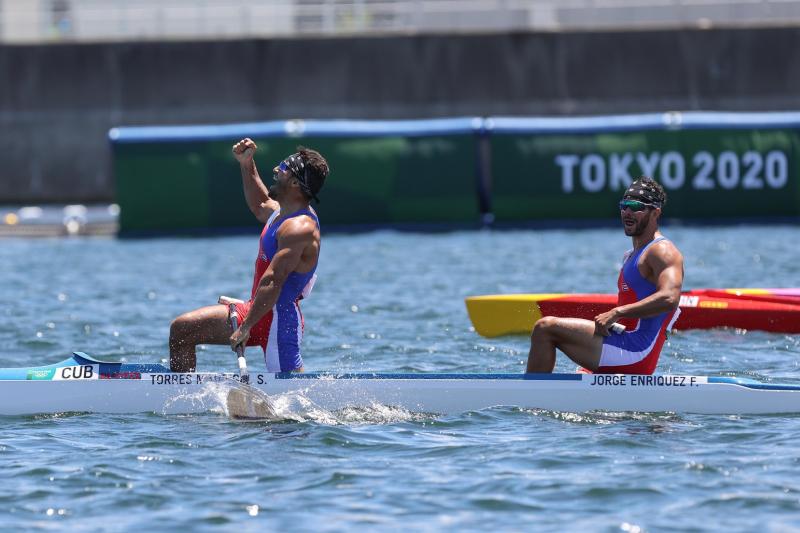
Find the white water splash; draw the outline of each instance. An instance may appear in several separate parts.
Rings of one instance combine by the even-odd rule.
[[[436,415],[410,411],[404,408],[372,402],[367,405],[350,406],[332,411],[321,407],[309,398],[307,394],[309,388],[280,394],[266,394],[278,420],[272,420],[268,422],[310,422],[323,425],[388,424],[429,419]],[[165,404],[162,410],[163,415],[184,411],[216,413],[229,417],[227,402],[229,391],[242,386],[238,382],[231,380],[220,382],[209,382],[196,389],[183,391],[170,398]]]
[[[233,385],[223,382],[219,383],[210,383],[204,384],[198,389],[191,392],[185,391],[179,393],[172,397],[167,401],[162,409],[162,414],[166,415],[170,413],[182,410],[187,406],[191,406],[191,410],[197,412],[209,412],[227,415],[226,401],[228,393],[231,389]]]
[[[287,421],[300,422],[311,422],[323,425],[386,424],[430,418],[431,415],[415,413],[403,408],[373,403],[368,406],[352,406],[332,411],[318,405],[308,398],[304,391],[296,391],[282,394],[270,395],[273,408],[280,419]]]

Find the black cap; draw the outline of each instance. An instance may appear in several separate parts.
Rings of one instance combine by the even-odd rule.
[[[623,199],[628,199],[637,200],[661,208],[665,200],[663,191],[654,180],[647,178],[640,178],[633,182],[623,195]]]

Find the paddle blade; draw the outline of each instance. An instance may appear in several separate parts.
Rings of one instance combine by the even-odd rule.
[[[249,387],[239,387],[231,389],[228,393],[226,403],[229,416],[236,419],[271,420],[276,420],[279,418],[275,412],[268,397],[256,389]]]

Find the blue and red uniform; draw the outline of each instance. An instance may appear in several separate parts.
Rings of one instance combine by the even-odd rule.
[[[595,373],[646,374],[652,374],[656,367],[661,350],[666,339],[666,334],[680,315],[680,308],[653,317],[637,319],[624,319],[619,322],[626,326],[626,331],[620,334],[613,333],[609,336],[604,338],[599,366]],[[655,285],[641,275],[638,267],[639,259],[649,247],[666,238],[660,237],[655,239],[638,251],[632,250],[627,253],[618,279],[618,306],[637,302],[655,293],[657,289]]]
[[[288,277],[273,308],[251,329],[247,345],[252,346],[260,345],[264,350],[267,372],[285,372],[301,369],[303,365],[300,349],[304,324],[298,301],[309,294],[315,280],[316,265],[307,273],[292,272]],[[284,222],[291,218],[304,215],[313,219],[319,229],[319,219],[310,207],[291,213],[278,223],[274,223],[280,215],[279,210],[274,212],[265,225],[260,238],[259,250],[255,265],[255,271],[250,301],[236,305],[237,311],[242,318],[246,317],[251,307],[261,279],[278,249],[277,231]]]

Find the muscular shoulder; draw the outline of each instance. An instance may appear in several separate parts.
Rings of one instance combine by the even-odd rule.
[[[277,233],[280,241],[285,244],[305,242],[313,240],[317,231],[317,226],[314,220],[310,217],[305,215],[301,215],[289,219],[283,222]]]
[[[648,249],[644,260],[654,266],[683,266],[683,257],[681,253],[672,241],[665,239],[655,243]]]

